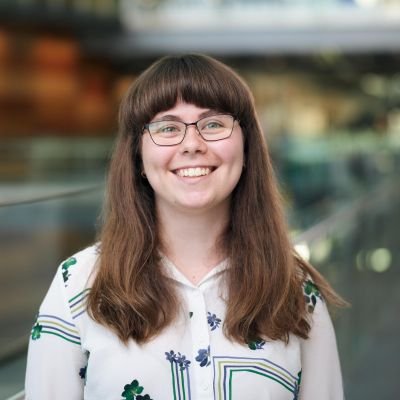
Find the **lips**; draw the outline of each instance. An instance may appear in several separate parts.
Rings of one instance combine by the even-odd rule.
[[[181,177],[197,177],[209,175],[215,168],[211,167],[189,167],[187,168],[181,168],[174,171],[175,174]]]

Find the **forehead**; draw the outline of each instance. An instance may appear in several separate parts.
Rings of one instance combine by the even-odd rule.
[[[187,119],[200,118],[209,114],[212,110],[208,108],[199,107],[193,104],[180,101],[178,101],[175,106],[167,110],[161,111],[156,114],[153,118],[154,121],[161,118],[170,117],[181,119]]]

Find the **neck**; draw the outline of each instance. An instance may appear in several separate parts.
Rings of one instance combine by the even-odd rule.
[[[226,204],[221,207],[202,213],[184,213],[169,209],[166,213],[158,209],[158,220],[162,244],[164,253],[188,279],[194,283],[199,282],[211,269],[222,261],[226,256],[224,252],[218,245],[222,233],[226,227],[229,219],[229,208]]]

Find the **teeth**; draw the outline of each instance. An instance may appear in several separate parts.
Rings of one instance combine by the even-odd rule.
[[[177,175],[183,177],[195,177],[207,175],[211,172],[211,169],[209,168],[202,168],[198,167],[196,168],[189,168],[177,170]]]

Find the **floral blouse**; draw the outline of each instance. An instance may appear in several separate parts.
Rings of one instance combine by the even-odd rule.
[[[343,400],[341,375],[334,331],[326,306],[315,285],[310,281],[305,282],[304,291],[313,322],[309,340],[303,340],[291,334],[289,342],[257,340],[245,345],[230,341],[224,335],[222,329],[225,311],[222,289],[222,278],[227,265],[227,260],[217,266],[196,286],[189,282],[168,259],[163,258],[163,264],[185,303],[180,318],[160,335],[144,345],[138,345],[132,340],[125,345],[118,338],[115,333],[91,319],[85,310],[85,300],[90,290],[94,265],[98,256],[98,247],[92,246],[78,253],[61,264],[41,307],[32,329],[29,347],[26,377],[26,400],[73,400],[77,399],[100,400],[326,400]]]

